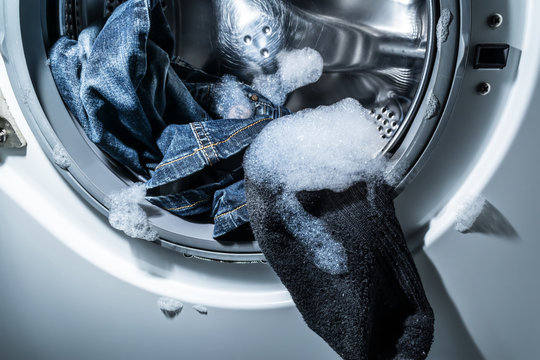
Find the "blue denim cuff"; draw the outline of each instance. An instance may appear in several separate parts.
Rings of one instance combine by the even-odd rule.
[[[227,188],[216,191],[214,196],[212,213],[214,224],[214,237],[219,237],[249,222],[249,217],[247,209],[244,188],[244,180],[241,180],[227,187]]]

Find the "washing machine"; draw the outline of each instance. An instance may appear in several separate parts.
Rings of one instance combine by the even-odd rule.
[[[382,134],[390,139],[384,149],[399,176],[396,210],[435,314],[435,339],[428,359],[540,359],[540,288],[538,255],[540,251],[538,136],[540,129],[540,43],[537,38],[540,2],[533,0],[360,0],[319,1],[283,0],[284,8],[294,13],[296,43],[314,46],[323,56],[326,68],[321,82],[292,94],[287,105],[294,110],[337,101],[346,96],[356,97],[371,110]],[[212,238],[213,225],[181,219],[147,203],[144,207],[160,239],[152,242],[131,238],[109,226],[106,196],[141,180],[91,144],[64,105],[53,80],[47,57],[48,49],[61,34],[73,37],[94,20],[107,17],[122,1],[110,0],[1,0],[0,7],[0,239],[0,349],[2,359],[339,359],[326,343],[307,328],[284,286],[269,266],[255,241],[242,238],[219,241]],[[199,66],[223,55],[213,41],[217,4],[231,6],[248,0],[162,1],[177,42],[176,54]],[[513,231],[505,233],[489,227],[458,232],[454,225],[462,212],[468,212],[465,198],[485,198],[497,220],[505,222]],[[162,312],[157,304],[161,298],[176,299],[175,312]]]

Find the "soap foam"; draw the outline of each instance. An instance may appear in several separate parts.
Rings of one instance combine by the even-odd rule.
[[[486,198],[480,195],[476,195],[474,196],[467,196],[460,199],[458,204],[455,210],[455,219],[456,217],[455,226],[456,230],[462,233],[466,233],[471,231],[477,220],[481,215],[487,203]]]
[[[425,120],[429,120],[439,115],[441,110],[441,106],[439,100],[435,94],[431,94],[431,95],[427,104],[427,105],[424,118]]]
[[[278,70],[275,74],[267,75],[260,75],[254,78],[252,83],[252,87],[275,104],[282,105],[285,103],[288,94],[299,88],[318,81],[322,74],[323,70],[323,58],[316,50],[309,48],[299,49],[301,50],[283,51],[277,56],[278,66]]]
[[[53,159],[56,165],[63,169],[68,169],[71,165],[71,159],[68,154],[65,148],[59,143],[57,144],[56,144],[53,150]]]
[[[178,300],[171,298],[165,297],[161,297],[160,299],[159,297],[157,304],[160,309],[167,318],[172,319],[179,315],[183,308],[183,303]]]
[[[194,305],[193,307],[199,314],[204,315],[208,315],[208,308],[203,305]]]
[[[249,148],[244,163],[244,167],[251,180],[257,182],[269,182],[282,186],[290,191],[330,189],[336,191],[342,191],[361,180],[380,178],[387,162],[378,155],[387,140],[382,139],[367,109],[363,108],[356,100],[348,98],[330,106],[321,106],[315,109],[306,110],[275,120],[265,127]]]
[[[243,90],[242,84],[233,75],[223,75],[221,82],[214,89],[212,94],[216,105],[216,111],[221,118],[228,119],[245,119],[250,118],[253,114],[253,106],[252,104]]]
[[[106,204],[109,208],[109,221],[112,227],[122,231],[130,237],[142,239],[149,241],[157,240],[158,234],[152,227],[149,222],[148,217],[141,205],[145,198],[146,192],[144,183],[138,183],[119,192],[109,195]]]
[[[437,43],[438,48],[440,49],[443,43],[447,42],[450,32],[450,26],[453,20],[453,16],[452,12],[448,9],[443,9],[440,16],[436,29]]]
[[[334,239],[326,230],[325,224],[321,220],[305,211],[302,205],[296,197],[295,193],[285,192],[277,201],[276,205],[280,210],[283,222],[290,232],[296,235],[297,240],[301,243],[309,254],[315,266],[329,274],[336,275],[348,272],[348,264],[346,251],[342,244]]]

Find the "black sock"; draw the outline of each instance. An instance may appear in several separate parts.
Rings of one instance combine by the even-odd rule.
[[[395,215],[390,188],[385,185],[360,183],[340,193],[327,190],[312,192],[287,193],[271,186],[252,182],[246,177],[247,203],[254,235],[268,261],[289,291],[296,305],[308,326],[320,336],[344,359],[426,359],[433,338],[434,316],[426,297],[417,271]],[[337,251],[345,254],[345,269],[333,273],[314,261],[314,253],[321,244],[314,242],[309,245],[303,237],[306,229],[318,228],[322,225],[331,238],[341,244],[342,250]],[[291,210],[291,197],[295,197],[306,212],[299,216],[308,223],[301,225],[295,224],[295,209]]]

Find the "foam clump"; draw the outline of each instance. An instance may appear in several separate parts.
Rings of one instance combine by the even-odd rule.
[[[519,236],[516,230],[510,222],[497,208],[482,195],[471,195],[460,198],[454,209],[455,223],[455,229],[464,234],[479,234],[490,235],[510,239],[517,239]]]
[[[473,196],[467,196],[460,199],[458,204],[455,210],[455,229],[462,233],[466,233],[471,232],[475,224],[481,215],[487,203],[486,198],[480,195]]]
[[[299,88],[318,81],[322,74],[323,70],[323,58],[316,50],[309,48],[289,51],[283,51],[277,55],[278,69],[275,74],[265,75],[260,75],[254,78],[252,83],[252,87],[275,104],[282,105],[285,103],[288,94]]]
[[[439,100],[435,94],[432,94],[429,99],[426,110],[424,119],[429,120],[435,117],[440,113],[441,109],[440,101]]]
[[[53,159],[56,165],[63,169],[68,169],[71,165],[71,160],[66,150],[62,145],[58,143],[53,149]]]
[[[157,303],[159,308],[162,312],[168,319],[172,319],[179,315],[183,308],[183,303],[178,300],[172,298],[164,297],[160,297]]]
[[[453,20],[453,16],[452,12],[448,9],[443,9],[440,16],[436,29],[437,43],[439,50],[441,45],[447,41],[450,33],[450,26]]]
[[[213,89],[213,95],[216,105],[216,112],[221,118],[228,119],[245,119],[250,118],[253,114],[253,106],[243,90],[242,83],[237,80],[233,75],[224,75],[220,83]]]
[[[109,222],[114,228],[122,231],[130,237],[142,239],[149,241],[157,240],[158,234],[152,227],[149,222],[148,217],[141,205],[145,198],[146,190],[144,183],[138,183],[119,192],[109,195],[106,204],[109,208]]]
[[[306,190],[311,191],[327,189],[341,192],[360,180],[381,178],[386,165],[384,158],[377,156],[386,142],[379,134],[367,109],[363,108],[356,100],[349,98],[330,106],[321,106],[315,109],[304,110],[276,120],[266,126],[249,148],[244,161],[244,167],[251,180],[257,182],[269,182],[281,186],[290,191]]]
[[[193,307],[199,314],[204,315],[208,315],[208,310],[206,306],[202,305],[194,305]]]

